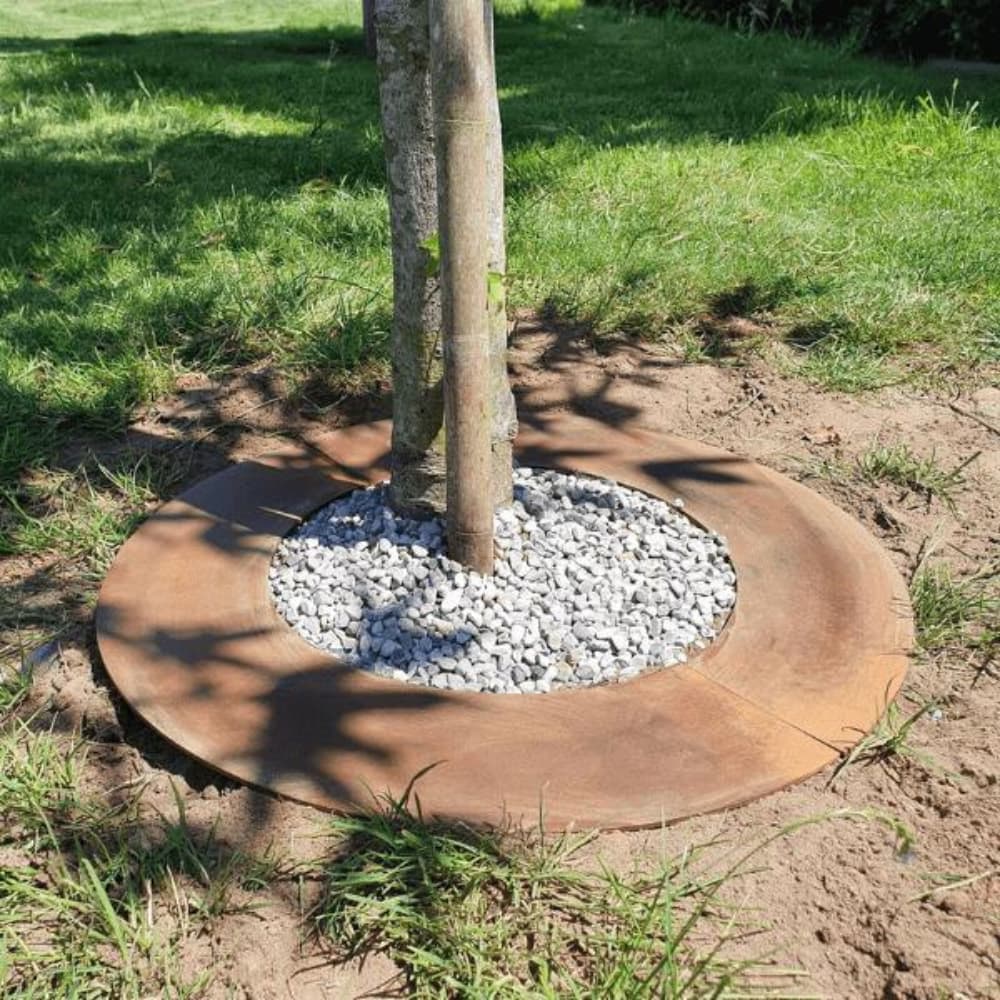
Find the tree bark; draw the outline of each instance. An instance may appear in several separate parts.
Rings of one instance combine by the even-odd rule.
[[[487,251],[488,186],[487,181],[487,79],[491,72],[486,53],[481,0],[430,0],[431,73],[435,118],[441,270],[442,324],[445,361],[444,386],[447,468],[447,533],[450,557],[482,574],[493,572],[492,422]]]
[[[393,380],[394,386],[391,501],[399,511],[415,516],[444,513],[446,501],[446,465],[444,452],[440,300],[437,277],[431,274],[432,257],[425,245],[437,235],[437,190],[429,61],[428,0],[374,0],[382,124],[385,140],[393,253],[394,294],[392,336]],[[502,281],[494,278],[489,302],[492,394],[492,481],[494,501],[499,506],[511,500],[511,444],[517,427],[513,396],[508,382],[506,362],[507,326]],[[492,0],[483,0],[483,20],[490,71],[487,75],[489,220],[488,224],[489,270],[500,277],[505,273],[505,258],[502,145],[493,61]]]
[[[392,476],[390,495],[395,508],[404,513],[418,517],[443,512],[446,500],[440,299],[427,242],[437,235],[437,189],[429,63],[429,34],[427,0],[376,0],[381,114],[385,145],[392,242],[394,298],[392,331],[393,401]]]

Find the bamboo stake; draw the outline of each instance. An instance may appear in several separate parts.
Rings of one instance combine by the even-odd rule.
[[[444,383],[447,478],[447,532],[450,557],[483,574],[493,572],[493,514],[491,472],[491,434],[492,426],[487,289],[487,231],[486,110],[488,61],[486,52],[482,0],[430,0],[431,71],[435,116],[435,136],[438,170],[438,202],[445,372]]]

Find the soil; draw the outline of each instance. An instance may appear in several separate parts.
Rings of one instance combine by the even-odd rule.
[[[969,650],[916,658],[900,701],[904,717],[930,697],[941,707],[919,719],[909,739],[918,753],[848,766],[835,776],[828,772],[738,810],[689,820],[661,831],[600,834],[590,850],[622,869],[695,844],[717,842],[710,852],[722,866],[798,819],[836,814],[762,847],[738,883],[743,906],[770,928],[753,945],[810,974],[800,984],[802,994],[838,998],[1000,998],[1000,691],[996,668]],[[907,579],[921,560],[937,559],[966,574],[996,561],[1000,522],[1000,389],[986,387],[962,397],[897,387],[858,397],[825,392],[778,373],[778,365],[738,353],[725,365],[683,363],[663,352],[628,344],[594,346],[571,330],[552,330],[524,315],[517,324],[510,366],[522,420],[543,423],[549,413],[570,409],[619,425],[654,427],[718,444],[806,482],[864,523],[882,541]],[[149,731],[111,691],[94,648],[86,587],[56,558],[7,560],[0,581],[30,604],[60,605],[63,627],[58,648],[39,655],[34,699],[49,703],[52,724],[81,731],[89,746],[83,775],[90,788],[112,799],[141,791],[148,814],[177,815],[176,787],[192,827],[211,830],[227,845],[301,859],[316,857],[322,813],[238,786],[190,760]],[[243,372],[222,383],[190,376],[175,395],[146,412],[119,443],[84,442],[64,459],[68,468],[88,449],[111,462],[116,454],[184,452],[172,493],[234,460],[256,455],[340,423],[387,415],[385,395],[346,400],[320,414],[286,404],[284,388],[265,371]],[[312,1000],[380,994],[398,972],[384,956],[338,967],[302,934],[302,914],[316,888],[308,879],[283,881],[253,898],[267,906],[221,917],[184,962],[216,970],[213,996]],[[972,455],[954,508],[894,485],[873,485],[850,473],[852,460],[875,442],[907,444],[950,469]],[[901,853],[893,834],[871,812],[894,816],[914,833],[914,845]],[[971,880],[952,889],[939,880],[946,876]]]

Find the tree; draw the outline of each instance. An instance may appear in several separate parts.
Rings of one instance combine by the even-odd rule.
[[[439,273],[438,168],[434,145],[434,120],[430,69],[429,0],[375,0],[381,114],[385,143],[392,242],[394,291],[392,334],[393,381],[394,385],[391,498],[398,511],[418,516],[444,512],[447,500],[444,419],[442,321]],[[517,428],[514,404],[506,373],[506,319],[502,280],[505,268],[501,134],[492,53],[492,4],[487,0],[483,5],[485,79],[487,112],[488,266],[490,274],[488,303],[490,330],[491,491],[494,504],[508,503],[511,496],[511,443]]]
[[[487,77],[489,73],[481,0],[429,0],[431,69],[437,167],[442,331],[445,361],[444,396],[447,478],[447,520],[449,553],[455,559],[481,573],[493,572],[493,503],[491,483],[491,393],[488,301],[490,297],[487,246]]]

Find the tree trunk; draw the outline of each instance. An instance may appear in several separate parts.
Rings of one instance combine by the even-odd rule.
[[[375,58],[377,53],[376,31],[375,24],[375,0],[363,0],[363,26],[365,41],[366,54],[371,58]]]
[[[487,104],[489,65],[486,52],[481,0],[430,0],[431,61],[437,162],[443,332],[445,360],[444,388],[447,466],[447,533],[450,557],[482,574],[493,572],[492,422],[487,251],[488,193],[486,159]]]
[[[385,143],[392,242],[394,298],[392,331],[393,399],[392,477],[390,493],[394,506],[403,513],[420,516],[444,512],[446,497],[442,380],[443,366],[440,339],[441,317],[438,284],[427,242],[437,235],[437,190],[429,64],[429,34],[427,0],[376,0],[381,114]]]
[[[487,90],[488,269],[491,273],[489,305],[490,325],[490,369],[492,385],[493,418],[492,441],[492,477],[494,501],[499,507],[512,501],[512,443],[517,431],[516,407],[507,372],[507,320],[504,281],[506,273],[503,154],[501,124],[495,67],[493,8],[492,0],[483,0],[486,57],[488,61]]]
[[[392,335],[393,380],[394,386],[391,499],[398,511],[417,516],[444,512],[446,500],[446,466],[444,449],[440,302],[437,277],[432,274],[435,255],[426,248],[437,237],[437,191],[429,63],[428,0],[374,0],[382,124],[385,140],[393,253],[394,293]],[[502,282],[494,278],[490,300],[490,369],[493,387],[492,481],[494,502],[499,506],[511,500],[511,442],[518,426],[506,368],[507,325]],[[487,75],[489,224],[488,228],[489,270],[499,276],[505,272],[502,145],[492,57],[492,2],[483,0],[483,12],[490,71]]]

